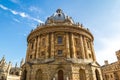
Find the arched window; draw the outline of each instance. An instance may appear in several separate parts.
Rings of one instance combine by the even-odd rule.
[[[4,80],[4,77],[2,75],[1,79]]]
[[[79,73],[80,80],[86,80],[86,77],[85,70],[81,69],[80,68]]]
[[[36,73],[36,80],[42,80],[42,71],[39,69]]]
[[[28,56],[31,58],[29,59],[32,59],[32,55]]]
[[[60,70],[58,72],[58,80],[64,80],[63,72],[64,71]]]
[[[96,80],[100,80],[100,75],[98,70],[97,69],[95,70]]]
[[[89,54],[89,58],[91,58],[91,54]]]
[[[19,72],[16,72],[15,75],[19,75]]]

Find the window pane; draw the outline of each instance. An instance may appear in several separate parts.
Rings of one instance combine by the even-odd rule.
[[[58,50],[58,55],[62,54],[62,50]]]
[[[58,44],[62,44],[62,36],[58,36],[58,42],[57,40]]]

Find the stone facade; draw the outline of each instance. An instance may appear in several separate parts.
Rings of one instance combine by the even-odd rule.
[[[0,62],[0,80],[20,80],[20,77],[22,72],[20,71],[22,71],[20,67],[17,67],[17,65],[14,67],[13,68],[11,62],[10,61],[7,65],[5,58],[3,57]],[[23,62],[20,63],[22,63],[21,65],[22,67]]]
[[[89,29],[84,28],[82,24],[78,23],[75,24],[71,17],[65,15],[61,9],[58,9],[52,16],[48,17],[45,23],[46,24],[42,24],[38,25],[36,29],[32,30],[27,39],[28,45],[26,55],[26,59],[25,63],[22,67],[22,73],[21,80],[102,80],[102,76],[101,72],[100,65],[97,63],[93,44],[94,38]]]
[[[117,61],[113,63],[109,64],[108,61],[105,61],[105,65],[102,66],[102,70],[103,78],[105,80],[120,80],[120,50],[116,52],[116,54],[118,61]]]

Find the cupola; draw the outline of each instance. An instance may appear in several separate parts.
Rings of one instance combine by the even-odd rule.
[[[57,24],[58,23],[67,23],[65,22],[73,24],[74,22],[71,17],[68,16],[64,13],[63,12],[61,9],[57,9],[56,11],[52,16],[48,17],[45,23],[45,24],[49,24],[53,23]]]

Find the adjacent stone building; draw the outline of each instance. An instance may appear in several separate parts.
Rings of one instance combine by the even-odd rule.
[[[10,61],[7,65],[5,58],[3,57],[0,61],[0,80],[20,80],[21,72],[22,71],[20,67],[17,67],[17,65],[14,67],[13,68],[11,63]],[[23,63],[24,64],[23,60],[22,59],[21,65],[21,67]]]
[[[102,70],[103,78],[105,80],[120,80],[120,50],[116,52],[116,54],[118,61],[117,61],[113,63],[109,64],[107,60],[105,61],[105,65],[102,66]]]
[[[63,12],[61,9],[58,9],[52,16],[48,17],[45,23],[43,24],[38,25],[36,29],[32,30],[27,39],[28,44],[27,46],[26,59],[25,63],[22,67],[22,75],[21,80],[102,80],[102,76],[100,66],[97,62],[96,59],[93,42],[94,42],[94,38],[89,29],[84,28],[82,24],[78,23],[75,23],[72,18],[65,14]]]

